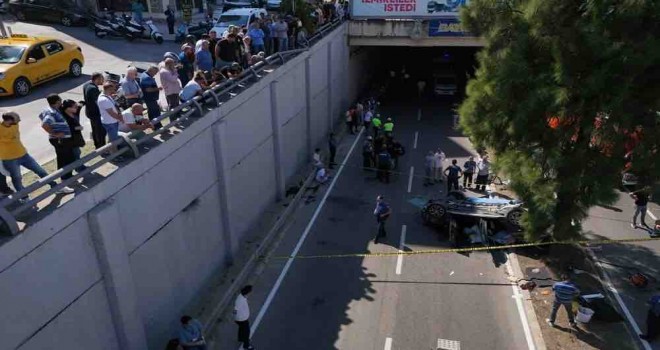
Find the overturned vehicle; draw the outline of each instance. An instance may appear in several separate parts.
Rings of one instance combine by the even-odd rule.
[[[524,211],[522,202],[518,200],[514,200],[500,197],[492,197],[487,195],[480,197],[469,197],[461,192],[454,191],[449,193],[445,200],[439,200],[433,199],[428,201],[426,205],[422,208],[422,218],[425,224],[440,225],[445,222],[447,214],[462,216],[470,216],[491,219],[501,219],[514,226],[519,227],[521,218]]]

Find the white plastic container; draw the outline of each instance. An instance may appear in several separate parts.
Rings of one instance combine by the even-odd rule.
[[[579,307],[577,312],[576,321],[585,324],[589,322],[595,312],[592,309],[584,307]]]

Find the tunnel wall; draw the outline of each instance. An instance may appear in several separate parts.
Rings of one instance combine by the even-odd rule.
[[[3,341],[2,349],[161,349],[169,338],[175,337],[179,318],[216,272],[220,272],[236,253],[244,237],[257,226],[260,215],[284,192],[284,183],[292,181],[295,171],[308,163],[312,146],[324,144],[327,133],[350,101],[354,100],[366,80],[359,72],[367,69],[366,53],[351,58],[346,43],[346,25],[342,25],[307,51],[283,65],[235,97],[197,121],[178,135],[116,171],[98,185],[81,194],[0,247],[0,296],[4,316],[0,320],[0,337]]]

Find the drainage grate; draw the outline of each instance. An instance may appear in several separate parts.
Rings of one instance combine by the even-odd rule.
[[[451,340],[445,339],[438,339],[437,348],[437,350],[460,350],[460,341]]]

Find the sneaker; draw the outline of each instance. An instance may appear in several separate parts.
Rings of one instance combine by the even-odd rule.
[[[638,225],[632,223],[630,224],[631,228],[636,229],[638,228]]]
[[[75,192],[75,190],[67,186],[64,187],[60,189],[55,193],[59,194],[70,194]]]
[[[554,328],[555,326],[554,322],[552,321],[548,318],[547,320],[546,318],[546,323],[550,326]]]

